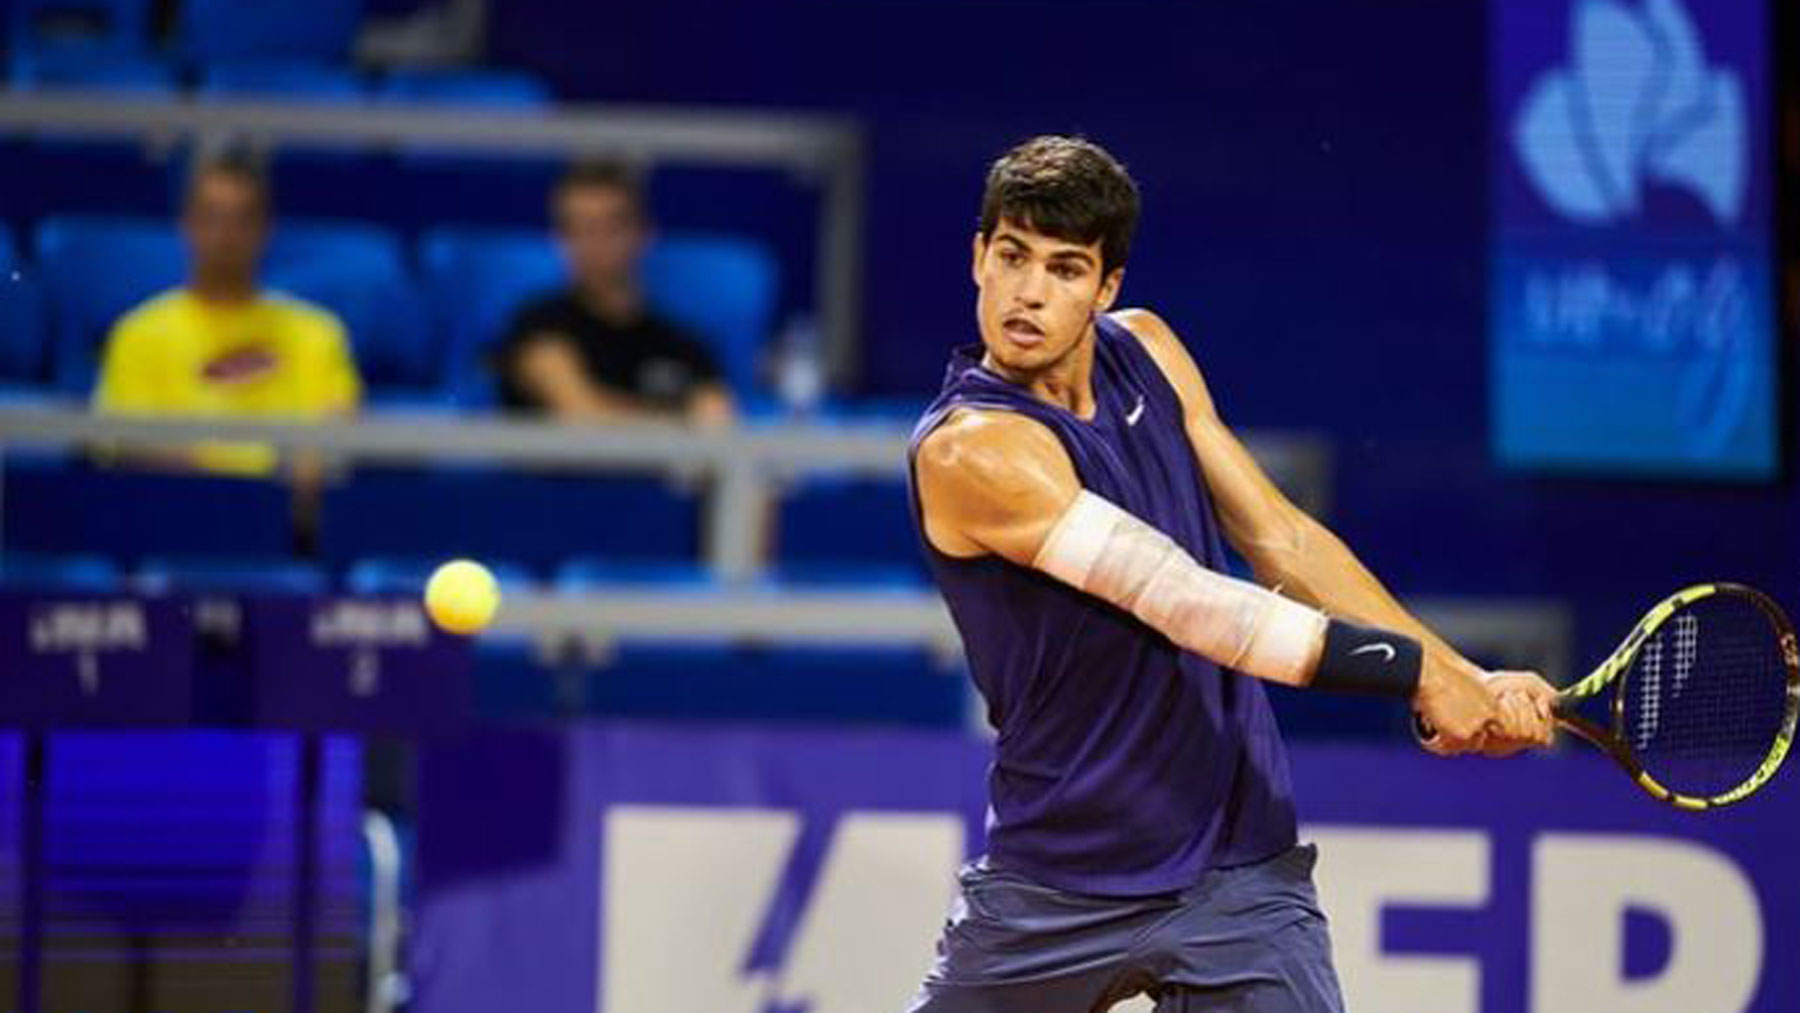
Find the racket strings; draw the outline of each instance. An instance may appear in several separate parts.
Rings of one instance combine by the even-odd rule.
[[[1629,744],[1646,770],[1666,787],[1683,794],[1707,798],[1724,794],[1753,776],[1783,727],[1787,703],[1788,670],[1771,621],[1753,602],[1733,595],[1716,595],[1691,604],[1671,618],[1641,646],[1623,689],[1621,737]]]

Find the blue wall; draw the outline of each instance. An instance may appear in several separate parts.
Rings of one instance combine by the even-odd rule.
[[[1320,430],[1338,444],[1335,526],[1377,571],[1403,591],[1569,595],[1578,605],[1583,657],[1595,658],[1650,601],[1685,581],[1726,577],[1764,585],[1800,608],[1800,497],[1793,484],[1737,487],[1533,476],[1496,471],[1488,457],[1485,363],[1485,13],[1481,4],[1417,0],[1331,4],[1279,0],[1247,4],[1120,0],[786,2],[766,4],[673,0],[579,4],[559,0],[509,0],[495,9],[494,56],[545,73],[566,98],[797,107],[855,114],[868,126],[871,157],[865,384],[871,392],[916,394],[936,384],[947,347],[973,337],[967,251],[985,163],[1014,140],[1036,132],[1084,130],[1128,161],[1144,187],[1146,214],[1123,301],[1153,306],[1178,326],[1205,369],[1228,420],[1246,427]]]

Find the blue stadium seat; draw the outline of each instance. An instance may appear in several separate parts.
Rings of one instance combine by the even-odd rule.
[[[352,593],[374,595],[414,595],[422,593],[432,571],[449,557],[428,559],[377,557],[358,560],[352,563],[345,574],[344,587]],[[482,562],[495,577],[503,592],[528,589],[534,584],[529,571],[519,564],[485,557]]]
[[[323,594],[331,590],[327,573],[315,565],[285,557],[151,557],[144,560],[137,569],[134,582],[139,590],[148,593],[162,593],[171,591],[240,593],[275,592],[298,594]]]
[[[757,389],[760,362],[773,329],[775,305],[778,293],[778,274],[773,255],[754,242],[737,238],[687,233],[663,235],[647,253],[644,265],[644,281],[648,301],[671,318],[688,326],[711,347],[733,390],[746,395]]]
[[[141,98],[163,98],[175,95],[179,82],[172,65],[149,55],[117,52],[89,47],[56,47],[41,49],[27,49],[14,54],[9,76],[13,87],[23,90],[58,88],[100,90],[119,96]]]
[[[448,228],[431,230],[422,241],[420,259],[451,344],[449,357],[459,376],[453,382],[460,395],[479,403],[492,398],[492,379],[483,368],[483,356],[503,334],[512,316],[526,300],[566,285],[566,273],[548,234],[518,230]],[[645,257],[644,280],[648,299],[658,310],[691,328],[716,354],[732,388],[746,394],[755,390],[758,361],[771,328],[776,292],[776,273],[772,258],[754,243],[726,237],[671,235],[660,239]]]
[[[514,314],[529,300],[566,285],[566,270],[546,234],[533,231],[468,228],[442,228],[429,231],[422,238],[419,257],[438,332],[446,337],[449,371],[444,381],[466,404],[477,407],[494,403],[494,384],[482,356],[503,336]]]
[[[109,138],[75,128],[43,127],[0,140],[0,192],[6,193],[6,213],[20,221],[73,211],[118,213],[154,212],[167,208],[171,187],[168,159],[135,139]],[[148,55],[86,47],[15,51],[9,75],[13,88],[24,91],[60,89],[101,92],[107,100],[166,101],[178,92],[174,68]]]
[[[122,315],[146,299],[182,281],[185,257],[178,235],[169,223],[144,219],[70,215],[42,221],[36,234],[36,253],[42,275],[52,333],[53,369],[56,385],[71,394],[86,395],[93,387],[102,345],[112,324]]]
[[[574,592],[621,585],[646,585],[661,591],[676,590],[704,591],[714,589],[717,583],[708,569],[698,562],[674,562],[608,559],[585,557],[569,560],[558,568],[554,580],[558,591]]]
[[[209,65],[202,70],[197,91],[198,96],[317,102],[350,103],[361,102],[367,98],[367,89],[360,75],[353,69],[339,65],[299,60],[269,59],[265,60],[232,60]]]
[[[378,87],[379,101],[395,104],[452,105],[463,108],[476,107],[488,113],[529,114],[549,110],[555,99],[543,79],[521,72],[492,70],[395,70]],[[532,218],[542,208],[542,197],[562,166],[540,158],[523,159],[494,152],[478,152],[432,144],[401,144],[396,151],[398,161],[411,176],[454,186],[457,182],[482,187],[489,196],[526,189],[533,191]]]
[[[81,593],[109,593],[121,590],[124,585],[119,569],[114,562],[104,557],[90,554],[49,554],[8,551],[0,554],[0,587],[47,591],[71,591]]]
[[[286,556],[293,542],[289,489],[279,483],[223,476],[115,470],[8,461],[4,473],[5,524],[0,530],[0,548],[40,553],[99,554],[128,564],[151,556],[268,558]]]
[[[948,728],[962,727],[968,700],[966,682],[955,669],[939,666],[925,650],[915,648],[786,646],[777,648],[736,646],[698,642],[623,641],[610,661],[587,671],[587,708],[608,716],[689,720],[737,720],[888,724]]]
[[[835,399],[828,399],[820,409],[827,419],[849,423],[863,423],[912,426],[920,417],[929,403],[925,398],[888,396]]]
[[[268,285],[323,305],[341,317],[351,337],[360,371],[376,394],[386,387],[418,392],[436,386],[438,367],[427,344],[423,307],[406,270],[399,242],[383,229],[355,223],[284,221],[276,229],[264,269]],[[37,242],[53,328],[54,374],[60,388],[83,396],[92,389],[104,340],[113,323],[136,304],[182,281],[186,256],[171,224],[144,219],[94,216],[64,216],[46,220],[39,228]]]
[[[119,52],[141,50],[150,44],[150,15],[154,0],[11,0],[11,45],[16,53],[48,48],[89,48]]]
[[[518,108],[548,107],[555,100],[551,90],[542,79],[528,73],[496,70],[478,71],[418,71],[398,70],[390,73],[380,85],[379,96],[385,100],[408,102],[438,102]]]
[[[11,232],[0,223],[0,401],[38,400],[48,377],[46,348],[40,294],[35,273],[17,258]]]
[[[798,564],[879,565],[923,572],[923,559],[910,509],[906,484],[898,480],[817,476],[803,479],[784,492],[780,508],[777,559],[784,565]]]
[[[369,558],[509,560],[529,569],[534,576],[547,576],[570,557],[599,555],[622,559],[681,561],[698,559],[699,504],[696,494],[673,487],[657,476],[511,472],[480,469],[383,469],[362,469],[325,493],[319,527],[319,548],[330,565],[341,567]]]
[[[278,223],[265,263],[265,279],[270,288],[287,291],[328,308],[338,316],[349,333],[362,380],[377,400],[384,391],[395,390],[416,395],[438,385],[440,364],[435,361],[428,343],[424,307],[405,265],[400,242],[393,234],[379,227],[357,223],[284,219]]]
[[[363,0],[310,0],[304,4],[288,0],[183,0],[175,29],[175,46],[186,59],[210,61],[265,57],[302,58],[330,62],[346,62],[361,19]]]
[[[930,584],[922,567],[896,564],[849,562],[826,560],[803,560],[794,562],[779,562],[768,568],[768,584],[773,587],[802,590],[916,591],[929,589]]]

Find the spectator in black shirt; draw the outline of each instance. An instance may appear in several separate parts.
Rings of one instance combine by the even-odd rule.
[[[729,424],[734,414],[732,399],[714,360],[697,340],[647,307],[637,268],[651,231],[641,185],[628,169],[613,164],[583,163],[571,168],[551,195],[551,215],[571,276],[572,288],[524,306],[515,317],[496,359],[502,403],[508,410],[541,413],[562,421],[607,421],[641,419],[677,419],[699,424]]]

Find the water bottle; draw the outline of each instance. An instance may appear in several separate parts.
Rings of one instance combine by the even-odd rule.
[[[780,346],[775,379],[777,394],[789,417],[809,417],[815,413],[825,395],[825,374],[819,330],[810,316],[800,315],[794,317],[784,331]]]

